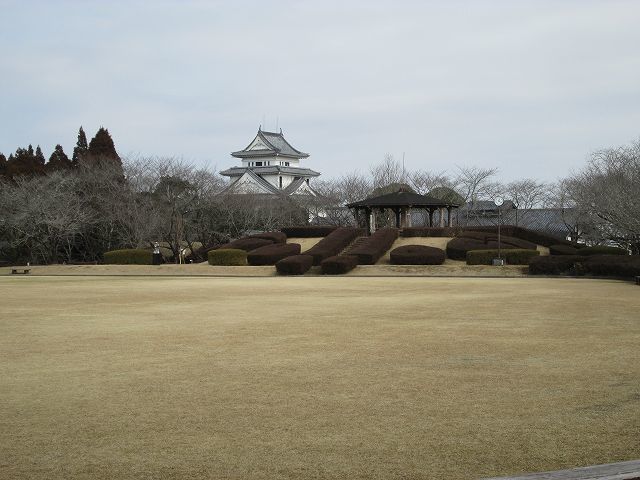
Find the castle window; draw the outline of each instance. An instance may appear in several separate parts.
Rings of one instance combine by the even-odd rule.
[[[281,175],[279,178],[279,188],[282,189],[282,184],[283,184]]]
[[[289,166],[289,162],[285,162],[285,166]]]
[[[262,166],[262,162],[255,162],[255,165],[258,166]]]

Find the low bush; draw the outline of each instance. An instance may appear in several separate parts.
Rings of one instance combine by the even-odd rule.
[[[578,249],[572,246],[564,245],[552,245],[548,247],[549,249],[550,255],[578,255]]]
[[[398,237],[399,230],[395,228],[383,228],[376,231],[361,244],[349,251],[349,255],[357,256],[359,265],[370,265],[375,264],[380,257],[390,248]]]
[[[122,249],[120,250],[116,250],[105,252],[103,256],[104,262],[106,264],[110,264],[125,265],[129,264],[140,265],[152,265],[153,261],[153,255],[152,251],[140,249]]]
[[[536,249],[538,245],[532,242],[515,237],[503,234],[501,231],[500,240],[501,247],[509,248],[528,249]],[[464,231],[457,236],[464,238],[470,238],[485,242],[485,244],[493,242],[497,244],[498,242],[498,235],[491,232]]]
[[[278,273],[282,275],[301,275],[308,271],[313,264],[313,258],[311,255],[295,255],[286,257],[276,262],[275,266]]]
[[[208,264],[216,266],[243,266],[247,265],[247,252],[240,249],[216,249],[208,251]]]
[[[573,246],[574,244],[566,239],[552,236],[530,230],[525,228],[508,225],[503,225],[501,228],[501,233],[508,236],[528,241],[537,245],[549,246],[559,244]],[[497,236],[497,225],[495,226],[484,226],[468,227],[472,230],[478,232],[491,233]]]
[[[337,255],[356,239],[356,238],[365,234],[364,229],[349,227],[341,227],[336,229],[320,241],[315,245],[305,252],[305,254],[314,256],[314,265],[320,265],[321,261],[332,256]]]
[[[597,245],[599,246],[584,247],[579,250],[580,255],[623,255],[628,256],[628,251],[622,248],[616,247]]]
[[[445,262],[445,254],[444,250],[434,247],[418,245],[406,245],[394,249],[390,253],[390,263],[396,265],[439,265]]]
[[[255,266],[274,265],[276,262],[289,256],[300,254],[301,248],[300,244],[291,243],[287,244],[273,244],[261,247],[247,253],[247,260],[250,265]]]
[[[576,274],[575,265],[584,261],[586,257],[575,255],[555,255],[551,256],[542,256],[530,258],[529,266],[529,274],[536,275],[571,275]]]
[[[292,227],[287,227],[281,228],[281,232],[282,232],[288,237],[308,238],[319,237],[325,237],[338,228],[339,227],[333,226],[296,226]]]
[[[264,246],[272,245],[273,241],[268,239],[243,237],[226,244],[216,247],[219,249],[239,249],[248,252]]]
[[[339,256],[334,256],[324,259],[321,263],[321,268],[322,274],[333,275],[345,274],[352,270],[358,265],[358,261],[357,257],[349,255],[341,255]]]
[[[286,243],[287,237],[286,233],[275,231],[273,232],[265,232],[249,236],[248,238],[253,238],[270,240],[276,244],[281,244]]]
[[[507,264],[512,265],[527,265],[533,257],[539,256],[540,251],[529,249],[508,249],[500,252],[500,256],[504,259]],[[494,258],[498,258],[498,249],[490,249],[488,250],[472,250],[467,252],[466,257],[466,261],[468,265],[491,265]]]
[[[446,253],[448,258],[456,260],[466,260],[467,252],[473,250],[480,250],[489,248],[486,243],[482,240],[471,238],[456,237],[448,242],[446,248]]]
[[[640,275],[640,256],[636,255],[631,256],[629,255],[624,256],[616,254],[611,255],[592,255],[587,257],[582,264],[582,268],[586,274],[597,276],[610,276],[626,278],[632,278]]]
[[[403,228],[400,236],[404,238],[419,237],[455,237],[459,230],[460,229],[452,227],[407,227]]]

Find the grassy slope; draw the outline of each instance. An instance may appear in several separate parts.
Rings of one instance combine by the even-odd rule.
[[[307,278],[31,278],[0,278],[3,301],[0,305],[0,478],[438,478],[459,479],[640,458],[640,350],[639,287],[623,282],[563,279]]]

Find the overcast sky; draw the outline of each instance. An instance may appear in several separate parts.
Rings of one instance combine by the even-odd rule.
[[[246,147],[262,122],[264,130],[282,129],[293,146],[312,155],[302,164],[330,176],[354,170],[364,171],[390,153],[400,160],[404,151],[407,168],[454,171],[456,165],[497,166],[504,181],[528,176],[551,181],[583,165],[589,152],[603,147],[627,144],[640,138],[640,1],[465,1],[335,1],[70,2],[0,1],[0,152],[8,154],[29,143],[41,145],[47,157],[58,142],[71,154],[81,124],[90,138],[100,125],[109,128],[120,154],[176,156],[219,170],[238,163],[228,153]]]

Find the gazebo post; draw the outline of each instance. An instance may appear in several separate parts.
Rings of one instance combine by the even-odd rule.
[[[400,207],[397,207],[393,209],[393,210],[395,214],[395,218],[396,228],[400,228],[401,224],[401,212]]]
[[[445,211],[444,207],[441,207],[438,209],[439,213],[439,225],[440,227],[444,227],[444,211]]]
[[[452,207],[450,206],[447,207],[448,217],[448,227],[452,227]]]
[[[366,225],[367,235],[370,235],[371,233],[371,210],[367,208],[364,209],[365,215],[365,221]]]
[[[432,208],[430,208],[428,209],[429,213],[429,227],[433,227],[433,214],[434,212]]]

